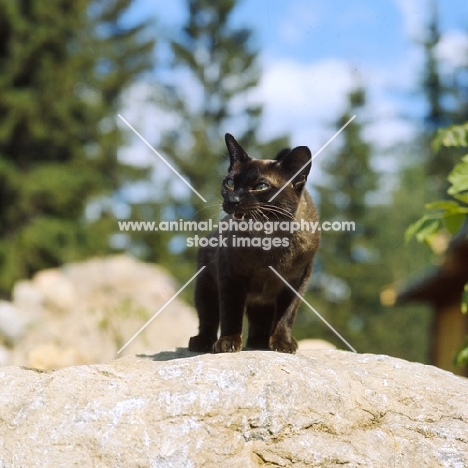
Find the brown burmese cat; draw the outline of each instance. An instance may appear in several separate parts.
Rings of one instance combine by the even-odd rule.
[[[202,247],[198,253],[198,267],[207,266],[196,279],[195,302],[199,318],[199,334],[190,339],[189,350],[200,352],[231,352],[240,351],[242,347],[242,323],[244,312],[247,313],[249,324],[247,347],[257,349],[267,349],[294,354],[298,345],[292,334],[292,327],[300,300],[268,266],[272,266],[296,291],[303,295],[312,270],[313,259],[319,245],[320,233],[303,230],[291,234],[280,230],[277,222],[277,231],[267,234],[263,231],[246,232],[231,230],[224,234],[226,238],[225,245],[214,247]],[[304,187],[311,165],[311,151],[304,146],[283,150],[277,155],[276,160],[251,159],[231,134],[226,134],[225,138],[230,158],[229,171],[222,184],[223,208],[228,215],[223,221],[234,223],[251,220],[262,221],[297,221],[318,222],[318,216],[311,198]],[[243,236],[269,238],[268,243],[274,238],[282,239],[280,246],[266,250],[260,246],[240,247],[234,246],[236,239]],[[305,164],[307,166],[273,200],[269,201]],[[219,227],[208,238],[220,238]],[[221,325],[221,335],[218,340],[218,326]]]

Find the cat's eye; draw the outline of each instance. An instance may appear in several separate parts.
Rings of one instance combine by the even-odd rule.
[[[253,187],[253,189],[256,191],[263,191],[269,189],[270,187],[271,186],[266,183],[260,183]]]
[[[233,189],[234,187],[234,182],[232,178],[227,178],[225,181],[226,188],[227,186],[229,189]]]

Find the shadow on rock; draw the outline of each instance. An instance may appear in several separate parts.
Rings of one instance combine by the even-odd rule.
[[[192,352],[187,349],[189,348],[183,348],[179,347],[172,351],[163,351],[152,355],[142,354],[137,355],[137,357],[150,359],[154,361],[168,361],[185,358],[193,357],[206,353],[202,353]]]

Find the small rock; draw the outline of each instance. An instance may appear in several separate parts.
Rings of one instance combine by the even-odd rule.
[[[310,349],[308,350],[329,349],[336,349],[336,346],[329,342],[325,340],[319,339],[304,339],[299,341],[298,342],[298,348],[299,350],[303,350]]]
[[[117,357],[117,353],[153,316],[158,315],[119,355],[146,353],[151,354],[170,348],[186,346],[189,338],[197,333],[198,321],[194,310],[177,297],[159,314],[160,310],[188,278],[181,278],[179,284],[160,266],[141,262],[129,256],[117,255],[64,265],[60,268],[41,271],[30,281],[19,281],[15,287],[14,304],[25,311],[32,321],[25,334],[13,347],[10,364],[53,369],[61,368],[65,365],[90,364],[109,361]],[[31,317],[35,309],[39,310],[39,314]]]
[[[34,286],[32,282],[27,280],[20,280],[15,283],[12,295],[12,301],[14,305],[20,309],[32,319],[37,319],[41,313],[44,301],[44,297],[42,293],[38,288]]]
[[[5,347],[4,346],[0,346],[0,366],[6,366],[10,364],[11,362],[11,354],[9,350]]]
[[[89,363],[85,356],[78,350],[70,346],[60,346],[54,343],[46,343],[33,348],[29,353],[28,367],[45,370],[59,369],[64,367]]]
[[[37,287],[42,294],[45,302],[49,307],[55,308],[63,311],[73,306],[76,300],[75,290],[72,282],[58,269],[48,269],[39,272],[34,276],[33,281],[34,286]]]
[[[0,303],[0,334],[8,341],[14,342],[20,338],[25,332],[28,324],[28,320],[23,312],[8,301],[2,301]]]

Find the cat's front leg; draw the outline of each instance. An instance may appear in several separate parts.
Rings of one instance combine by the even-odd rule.
[[[295,294],[289,289],[284,289],[279,295],[277,299],[277,306],[274,325],[273,332],[269,339],[269,346],[272,351],[294,354],[297,350],[298,346],[297,342],[292,334],[292,328],[299,304],[299,300]]]
[[[189,345],[189,350],[193,352],[210,352],[214,343],[216,342],[219,323],[218,287],[214,276],[208,267],[196,278],[195,289],[195,303],[199,319],[199,334],[190,338]]]
[[[272,333],[269,340],[269,346],[271,350],[281,352],[294,354],[297,351],[298,345],[292,334],[292,329],[299,305],[300,300],[297,294],[302,295],[306,289],[308,280],[312,270],[312,261],[305,266],[301,276],[290,280],[289,284],[293,290],[288,287],[284,287],[278,295],[276,303],[276,310]]]
[[[242,348],[242,321],[245,308],[247,294],[246,290],[245,283],[242,279],[228,278],[220,278],[220,283],[219,294],[221,335],[213,347],[213,353],[239,352]]]

